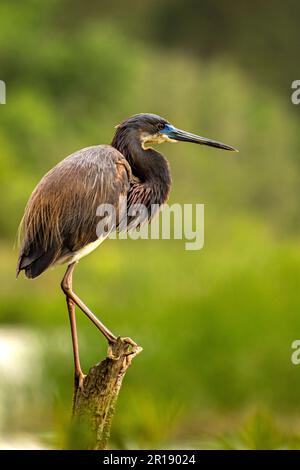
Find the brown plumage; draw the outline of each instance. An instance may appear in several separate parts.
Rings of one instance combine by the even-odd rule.
[[[119,151],[109,145],[100,145],[80,150],[66,158],[47,173],[42,179],[33,192],[26,207],[20,230],[22,241],[17,271],[24,270],[27,277],[32,278],[36,277],[51,265],[64,262],[72,262],[80,249],[93,242],[97,239],[96,229],[98,220],[96,216],[97,206],[105,203],[112,204],[118,212],[119,197],[126,195],[130,187],[131,175],[131,169],[127,161]]]

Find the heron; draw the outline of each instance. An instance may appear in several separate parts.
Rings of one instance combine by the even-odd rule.
[[[84,148],[68,156],[51,169],[39,182],[28,200],[20,226],[21,241],[17,272],[24,271],[26,277],[32,279],[37,277],[50,267],[64,262],[68,267],[60,284],[66,299],[71,331],[75,376],[75,380],[82,386],[84,378],[80,362],[75,313],[76,306],[88,317],[106,338],[109,348],[117,341],[117,337],[105,326],[73,290],[73,274],[75,266],[81,258],[91,252],[102,243],[112,230],[117,231],[121,229],[120,200],[126,196],[128,212],[134,203],[141,203],[149,209],[153,205],[158,208],[167,201],[171,186],[171,178],[169,164],[163,155],[151,146],[165,142],[188,142],[236,152],[234,147],[184,131],[175,127],[167,120],[155,114],[141,113],[126,119],[117,126],[111,145],[98,145]],[[102,204],[109,204],[116,209],[117,222],[108,230],[97,231],[97,208]],[[129,338],[124,338],[134,350],[138,345]],[[146,220],[150,221],[151,215]]]

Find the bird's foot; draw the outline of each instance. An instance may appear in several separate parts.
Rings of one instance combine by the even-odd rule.
[[[127,351],[125,355],[127,356],[132,355],[136,355],[140,353],[143,349],[143,348],[136,343],[129,337],[125,337],[120,339],[129,346],[129,351]]]
[[[139,354],[142,350],[142,347],[141,347],[130,338],[128,337],[120,337],[121,342],[126,344],[129,346],[128,347],[125,353],[118,355],[114,354],[113,350],[113,346],[114,346],[116,342],[109,342],[108,346],[108,350],[107,357],[110,359],[115,360],[119,360],[121,356],[121,355],[126,356],[131,356]]]
[[[86,375],[81,372],[83,371],[81,371],[77,374],[75,374],[75,381],[77,388],[78,388],[82,391],[83,391],[84,385],[84,380],[86,376]]]
[[[114,342],[110,341],[108,343],[107,357],[112,360],[117,360],[120,358],[114,354],[113,351],[113,347],[115,343],[115,340]]]

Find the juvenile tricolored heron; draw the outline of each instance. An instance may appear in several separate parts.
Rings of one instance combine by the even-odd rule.
[[[33,192],[27,204],[21,224],[22,243],[17,268],[17,276],[22,269],[28,278],[36,278],[49,267],[59,263],[67,263],[68,267],[61,284],[62,289],[66,297],[71,326],[75,371],[75,376],[80,384],[84,377],[80,365],[75,314],[75,304],[81,309],[103,334],[111,345],[117,338],[93,313],[72,290],[72,277],[74,268],[78,260],[96,248],[108,235],[108,230],[98,233],[97,228],[98,221],[97,208],[102,204],[111,204],[120,216],[120,201],[122,196],[127,196],[127,210],[135,203],[141,203],[150,210],[152,205],[161,206],[167,199],[170,191],[171,179],[168,161],[149,145],[153,144],[182,141],[205,145],[235,152],[233,147],[177,129],[165,119],[153,114],[137,114],[118,125],[111,145],[97,145],[77,151],[60,162],[43,177]],[[119,219],[113,229],[118,230],[120,223]],[[128,337],[127,341],[134,347],[137,347]]]

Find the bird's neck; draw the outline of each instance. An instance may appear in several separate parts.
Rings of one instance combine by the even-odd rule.
[[[166,201],[168,197],[171,185],[171,176],[168,162],[160,153],[151,148],[145,149],[142,147],[140,137],[138,131],[134,130],[129,131],[127,130],[117,129],[117,131],[111,145],[121,152],[127,160],[131,167],[133,175],[139,179],[142,184],[152,189],[157,195],[158,200],[156,202],[160,204]]]

